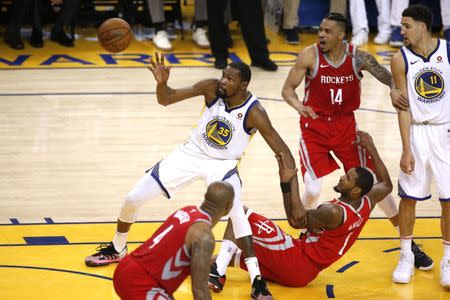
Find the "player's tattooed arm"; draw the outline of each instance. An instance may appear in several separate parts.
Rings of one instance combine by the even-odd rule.
[[[211,295],[208,287],[208,283],[211,257],[214,249],[214,238],[210,229],[208,228],[204,230],[198,230],[194,235],[190,250],[191,256],[191,264],[190,268],[191,272],[192,287],[192,291],[194,299],[211,299]],[[200,226],[208,226],[206,223],[204,224],[199,223]]]
[[[357,49],[355,58],[356,64],[357,69],[361,70],[365,70],[372,74],[377,80],[391,88],[394,88],[394,83],[391,72],[388,69],[381,65],[379,63],[370,53],[358,50]]]

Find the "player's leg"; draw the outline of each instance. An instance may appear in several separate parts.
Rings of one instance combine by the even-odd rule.
[[[448,124],[445,125],[435,126],[431,129],[433,135],[432,139],[434,142],[430,149],[433,153],[430,159],[430,164],[436,184],[436,186],[442,210],[441,221],[441,228],[443,239],[444,254],[440,264],[440,282],[442,287],[450,288],[450,187],[449,183],[450,179],[450,159],[448,155],[448,149],[450,149],[450,130]]]
[[[400,172],[399,179],[398,193],[401,198],[400,202],[399,211],[400,241],[401,250],[400,251],[400,258],[397,266],[393,273],[392,280],[397,283],[409,283],[411,277],[414,273],[414,267],[415,257],[412,248],[412,244],[413,230],[415,222],[415,209],[417,201],[423,201],[431,198],[431,179],[432,175],[431,170],[426,163],[430,154],[428,149],[429,145],[421,138],[422,134],[416,127],[412,127],[413,132],[412,135],[416,139],[411,141],[411,149],[415,159],[415,165],[413,173],[411,175]],[[424,269],[431,269],[433,264],[431,259],[431,265]]]
[[[321,120],[316,120],[307,126],[305,124],[301,124],[301,136],[299,146],[300,164],[304,182],[305,184],[305,190],[301,198],[305,209],[311,209],[316,207],[318,198],[319,198],[322,186],[322,177],[330,173],[339,168],[339,166],[329,152],[329,147],[327,143],[328,138],[323,136],[323,132],[327,132],[327,127],[323,124]]]
[[[255,255],[253,246],[252,233],[250,225],[241,202],[241,182],[237,172],[225,179],[234,187],[235,195],[232,208],[229,214],[235,239],[238,247],[242,250],[242,254],[245,259],[245,263],[247,267],[252,285],[252,295],[256,295],[260,299],[271,299],[271,295],[264,281],[261,277],[261,273],[258,264],[258,260]],[[232,259],[232,255],[228,255],[229,251],[236,250],[234,242],[224,238],[219,254],[216,260],[217,269],[224,272]],[[218,271],[219,276],[226,275],[219,273]],[[222,248],[226,248],[223,251]]]
[[[123,202],[117,222],[116,230],[112,243],[102,244],[97,248],[97,252],[85,258],[85,265],[93,267],[106,265],[120,261],[127,253],[126,241],[131,225],[135,222],[139,209],[143,204],[156,198],[163,194],[168,198],[178,190],[196,179],[199,172],[197,166],[201,163],[184,152],[180,148],[174,151],[148,171],[138,182],[135,186],[126,196]]]
[[[442,209],[441,224],[441,228],[443,239],[444,254],[441,263],[440,282],[442,287],[450,288],[450,197],[448,198],[442,198],[440,202]]]

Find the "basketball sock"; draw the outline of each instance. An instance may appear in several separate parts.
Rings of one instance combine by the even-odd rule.
[[[116,232],[114,238],[112,242],[116,251],[120,253],[126,246],[128,232],[121,233],[116,230]]]
[[[444,257],[450,257],[450,241],[447,241],[443,240],[444,246]]]
[[[247,267],[248,272],[249,272],[251,284],[252,284],[255,277],[259,275],[261,275],[257,258],[255,257],[249,257],[245,259],[245,263]]]
[[[224,275],[229,264],[232,258],[232,257],[238,248],[236,244],[232,241],[228,240],[223,240],[222,244],[217,257],[216,259],[217,271],[218,272],[220,276]]]
[[[413,254],[411,249],[412,243],[412,236],[408,236],[406,237],[400,237],[401,245],[401,251],[405,253],[411,254],[411,255]]]

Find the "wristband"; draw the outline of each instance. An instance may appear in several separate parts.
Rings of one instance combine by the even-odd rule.
[[[280,182],[280,187],[282,191],[283,195],[285,193],[290,193],[291,191],[290,182]]]

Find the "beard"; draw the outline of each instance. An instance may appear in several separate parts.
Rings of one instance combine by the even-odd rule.
[[[225,90],[218,88],[217,88],[216,92],[217,96],[223,99],[225,99],[227,96],[227,94]]]
[[[336,191],[336,192],[341,194],[341,197],[347,198],[348,196],[348,192],[340,189],[337,184],[334,188],[333,186],[334,191]]]

